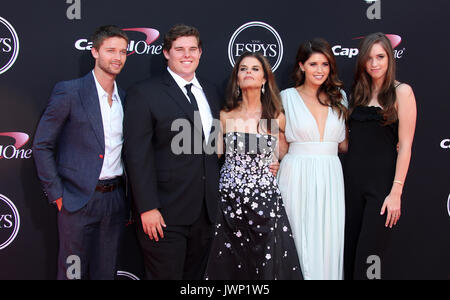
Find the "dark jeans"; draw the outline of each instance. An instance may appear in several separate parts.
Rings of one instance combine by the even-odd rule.
[[[125,228],[127,215],[127,209],[124,192],[122,184],[113,191],[104,193],[96,191],[92,198],[85,207],[76,212],[72,213],[63,208],[58,214],[58,224],[60,245],[58,263],[58,280],[77,279],[88,280],[115,280],[116,273],[119,245],[122,239]]]

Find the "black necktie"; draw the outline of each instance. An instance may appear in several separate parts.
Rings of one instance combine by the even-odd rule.
[[[189,98],[194,110],[194,115],[197,111],[201,123],[200,126],[202,128],[203,125],[202,124],[201,116],[200,114],[198,105],[195,97],[191,90],[193,84],[187,84],[185,87],[187,91],[187,94]],[[204,135],[203,128],[202,131],[202,138],[203,140],[205,136]]]
[[[195,97],[191,90],[193,84],[187,84],[185,87],[187,91],[187,94],[194,109],[194,111],[199,111],[199,108]]]

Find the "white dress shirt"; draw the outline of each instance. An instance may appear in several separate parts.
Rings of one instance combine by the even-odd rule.
[[[123,137],[123,123],[124,113],[116,82],[114,82],[114,91],[112,97],[112,105],[110,108],[108,101],[108,94],[102,87],[97,80],[93,70],[93,74],[98,94],[101,111],[105,141],[105,151],[104,160],[99,180],[105,180],[114,178],[123,175],[122,155]]]
[[[211,132],[213,122],[213,118],[210,107],[204,92],[204,91],[195,75],[193,79],[190,83],[175,73],[168,67],[167,69],[185,95],[190,104],[190,100],[185,87],[188,84],[193,84],[191,90],[196,99],[199,110],[202,123],[203,131],[205,137],[205,141],[209,141],[209,137]]]

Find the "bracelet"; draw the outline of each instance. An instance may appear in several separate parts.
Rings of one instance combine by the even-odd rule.
[[[396,180],[393,182],[396,183],[402,186],[404,185],[403,182]]]

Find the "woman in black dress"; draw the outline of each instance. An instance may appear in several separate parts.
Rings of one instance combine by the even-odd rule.
[[[390,40],[382,32],[368,35],[361,43],[354,83],[352,91],[349,122],[349,144],[344,166],[344,172],[346,196],[346,221],[344,265],[346,279],[368,279],[367,272],[369,267],[368,258],[376,256],[382,261],[389,246],[390,231],[397,223],[401,215],[401,197],[410,162],[417,115],[414,93],[409,85],[400,83],[395,80],[395,60]]]
[[[225,145],[225,163],[221,171],[219,191],[220,195],[220,209],[210,256],[206,273],[206,279],[215,280],[280,280],[303,279],[293,237],[276,178],[269,170],[273,160],[277,160],[277,146],[280,142],[284,153],[288,148],[283,134],[285,123],[279,92],[269,64],[260,53],[244,53],[237,62],[230,80],[226,107],[221,113],[221,123],[224,134],[224,143],[220,140],[219,145]]]

